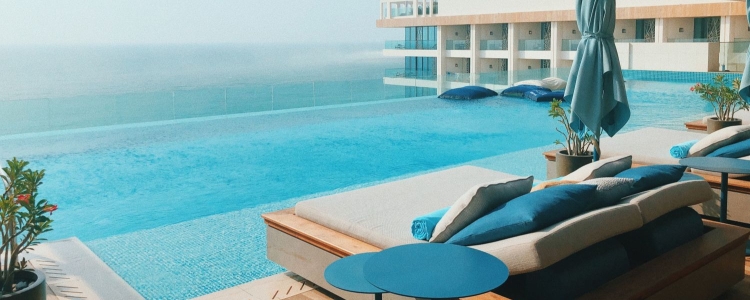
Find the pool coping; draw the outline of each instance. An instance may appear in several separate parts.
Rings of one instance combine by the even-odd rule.
[[[29,261],[33,268],[44,273],[46,277],[47,289],[47,299],[145,299],[141,295],[111,269],[94,253],[76,237],[64,239],[35,245],[33,250],[21,255]]]

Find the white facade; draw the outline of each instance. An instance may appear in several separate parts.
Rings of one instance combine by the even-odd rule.
[[[456,81],[474,84],[484,84],[488,75],[503,77],[498,84],[507,84],[523,77],[519,75],[541,69],[563,69],[571,67],[580,35],[575,18],[575,0],[543,0],[539,1],[517,0],[411,0],[407,1],[381,0],[381,19],[376,23],[379,27],[402,28],[421,28],[436,28],[435,42],[430,43],[432,47],[386,47],[384,55],[402,57],[433,57],[435,62],[432,70],[440,88],[440,81]],[[614,36],[623,69],[642,70],[710,72],[721,71],[741,71],[745,63],[745,53],[750,41],[750,30],[746,16],[745,1],[739,0],[617,0],[618,16]]]

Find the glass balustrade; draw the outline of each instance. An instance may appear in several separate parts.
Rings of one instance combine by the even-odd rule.
[[[471,78],[471,74],[467,73],[458,73],[448,72],[445,76],[445,80],[449,82],[458,82],[469,83]]]
[[[508,50],[507,40],[481,40],[480,43],[480,50]]]
[[[534,39],[532,40],[519,40],[518,43],[518,50],[521,51],[541,51],[550,50],[548,46],[547,44],[546,46],[545,40],[540,39],[538,40]]]
[[[470,49],[470,45],[469,41],[465,40],[446,40],[446,50],[468,50]]]
[[[561,51],[577,51],[578,44],[579,44],[581,40],[579,39],[563,39],[561,43]]]
[[[437,41],[402,41],[385,41],[385,49],[395,49],[416,50],[437,50]]]

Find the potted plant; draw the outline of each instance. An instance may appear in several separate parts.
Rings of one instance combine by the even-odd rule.
[[[593,136],[588,130],[584,135],[580,135],[570,126],[568,116],[565,109],[561,107],[562,100],[555,99],[551,103],[549,114],[551,117],[563,125],[564,131],[559,128],[554,129],[562,135],[563,135],[565,143],[557,139],[554,144],[561,145],[565,148],[557,152],[555,161],[557,177],[568,175],[582,166],[592,162],[593,156],[589,150],[593,142]]]
[[[697,93],[704,100],[710,103],[714,110],[715,116],[707,120],[707,132],[710,133],[725,127],[737,125],[741,125],[742,121],[734,117],[735,112],[741,109],[748,110],[750,107],[739,95],[740,79],[736,77],[731,83],[731,87],[728,83],[724,75],[718,74],[714,78],[712,83],[704,84],[698,83],[690,88],[690,91]]]
[[[49,204],[47,200],[38,198],[37,188],[41,185],[45,170],[31,170],[27,168],[28,162],[15,159],[7,161],[8,167],[0,169],[0,180],[4,191],[0,199],[0,233],[2,237],[2,243],[0,247],[0,280],[2,284],[0,299],[46,299],[46,287],[44,274],[38,271],[30,270],[27,262],[24,257],[19,261],[19,255],[27,250],[33,250],[29,246],[37,245],[43,239],[38,236],[51,230],[52,220],[47,216],[57,209],[57,205]]]

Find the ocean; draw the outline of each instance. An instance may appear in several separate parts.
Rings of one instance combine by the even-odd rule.
[[[19,134],[222,115],[348,103],[354,101],[370,101],[405,97],[405,87],[384,85],[382,80],[386,69],[403,67],[403,59],[383,57],[381,43],[364,44],[315,44],[301,45],[279,44],[70,46],[46,46],[0,47],[0,106],[0,120],[4,120],[4,126],[0,126],[0,136]]]

